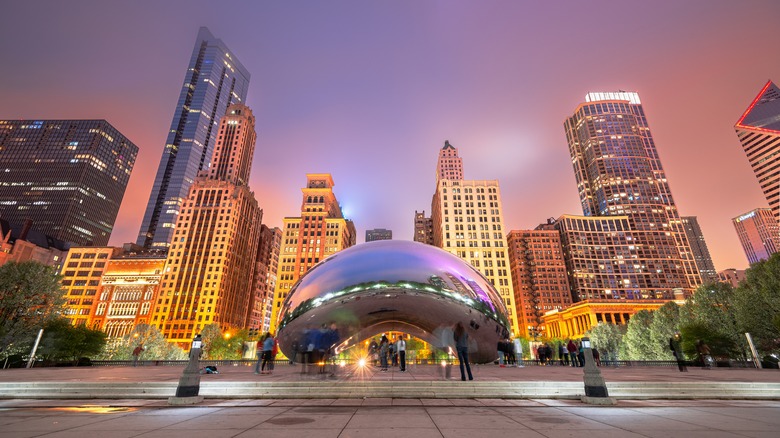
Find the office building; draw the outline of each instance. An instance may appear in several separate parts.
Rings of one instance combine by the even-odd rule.
[[[414,232],[414,236],[413,240],[417,242],[433,245],[433,228],[432,217],[425,217],[425,211],[419,212],[415,210]]]
[[[509,260],[519,327],[527,331],[530,338],[545,333],[544,314],[552,310],[562,310],[572,305],[572,299],[559,231],[551,227],[546,229],[541,226],[534,230],[513,230],[508,233],[507,240]]]
[[[754,173],[772,211],[776,221],[780,222],[780,89],[770,80],[764,86],[735,125],[735,129]]]
[[[718,272],[719,281],[725,283],[730,283],[734,288],[738,287],[741,282],[745,280],[746,276],[746,271],[733,268],[729,268]]]
[[[499,182],[495,180],[480,180],[448,179],[463,175],[462,161],[458,154],[458,150],[447,141],[439,152],[436,187],[432,202],[433,244],[457,256],[471,264],[487,278],[497,290],[507,310],[510,321],[510,329],[513,335],[525,334],[519,327],[507,248],[503,225],[503,210]]]
[[[27,221],[22,225],[12,225],[0,218],[0,266],[10,262],[22,263],[28,261],[35,261],[55,268],[58,273],[67,255],[70,245],[39,232],[32,227],[32,221]]]
[[[380,240],[392,240],[392,230],[378,228],[376,229],[366,230],[365,242],[368,242]]]
[[[710,283],[719,281],[717,272],[713,263],[705,240],[696,216],[683,216],[681,219],[694,259],[696,265],[704,283]]]
[[[271,321],[271,331],[275,330],[280,309],[288,293],[297,280],[318,263],[329,256],[354,245],[356,241],[356,231],[354,223],[345,217],[333,191],[334,183],[331,174],[306,174],[307,182],[302,191],[301,217],[284,217],[284,222],[272,316]]]
[[[746,256],[751,265],[760,261],[769,259],[770,256],[780,250],[780,226],[776,220],[771,209],[763,208],[759,208],[732,219],[733,223]]]
[[[262,223],[259,239],[255,276],[255,292],[250,307],[249,328],[256,329],[261,333],[269,332],[270,328],[271,315],[273,306],[273,298],[277,280],[277,274],[282,232],[278,227],[270,228]]]
[[[64,316],[68,318],[74,326],[84,325],[93,328],[91,321],[94,314],[102,277],[109,260],[121,253],[123,249],[112,247],[74,247],[69,250],[61,272],[62,278],[61,282],[66,302]]]
[[[31,219],[35,229],[55,239],[81,246],[104,246],[108,243],[138,151],[135,145],[105,120],[0,120],[0,218],[14,224],[21,224]]]
[[[218,134],[219,121],[231,104],[245,102],[250,78],[250,74],[236,57],[222,41],[214,37],[205,27],[200,27],[182,86],[148,203],[145,210],[137,241],[138,245],[148,248],[166,248],[170,245],[178,215],[188,195],[190,186],[200,171],[206,169],[211,161]]]
[[[632,92],[587,93],[586,99],[564,123],[584,218],[564,216],[556,222],[561,234],[576,301],[614,296],[626,299],[673,299],[679,291],[688,296],[702,283],[688,240],[655,146],[639,96]],[[605,246],[605,242],[614,242],[615,246]],[[583,252],[573,252],[575,248],[581,248]]]
[[[262,212],[248,184],[255,144],[255,119],[250,108],[240,104],[230,106],[220,122],[217,140],[210,166],[200,172],[181,207],[168,254],[159,297],[154,307],[152,324],[156,325],[168,340],[188,350],[192,338],[206,326],[215,323],[223,329],[234,328],[246,328],[255,290],[254,279]]]

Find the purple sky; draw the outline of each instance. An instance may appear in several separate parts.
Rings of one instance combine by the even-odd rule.
[[[412,239],[414,210],[430,211],[438,150],[447,139],[460,150],[466,179],[497,179],[501,182],[506,229],[527,229],[560,214],[582,214],[562,124],[589,91],[639,91],[680,213],[698,216],[717,269],[748,266],[730,219],[754,208],[767,206],[732,127],[768,79],[780,80],[780,63],[773,23],[780,15],[780,1],[585,1],[557,2],[481,1],[199,1],[10,1],[3,2],[0,17],[0,119],[105,118],[141,148],[110,244],[135,241],[198,28],[203,24],[231,48],[252,75],[247,102],[257,117],[258,140],[251,183],[269,226],[281,226],[283,216],[299,216],[305,173],[332,173],[337,197],[358,228],[360,243],[367,228],[391,228],[396,239]]]

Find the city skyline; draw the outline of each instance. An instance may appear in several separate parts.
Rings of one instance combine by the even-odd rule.
[[[766,81],[780,78],[780,59],[759,55],[772,52],[772,44],[754,24],[755,17],[780,12],[780,5],[769,2],[663,2],[651,5],[605,2],[546,5],[476,2],[365,4],[354,2],[300,5],[232,3],[225,9],[210,2],[111,4],[84,1],[60,5],[56,2],[10,3],[0,19],[0,54],[13,69],[0,85],[0,119],[106,119],[141,149],[109,244],[135,241],[181,86],[183,69],[199,26],[207,26],[240,59],[254,79],[246,101],[257,117],[258,142],[250,182],[269,226],[282,227],[282,218],[300,212],[300,183],[307,173],[330,173],[339,184],[334,188],[347,216],[354,221],[361,238],[367,228],[391,228],[398,239],[413,240],[412,212],[428,205],[435,178],[432,168],[438,149],[448,139],[468,164],[465,179],[500,180],[506,230],[530,229],[549,218],[581,213],[562,122],[589,91],[638,91],[680,214],[698,217],[717,270],[747,267],[730,218],[767,205],[734,130],[734,125]],[[750,63],[738,63],[733,53],[750,58]],[[604,23],[596,28],[582,23]]]

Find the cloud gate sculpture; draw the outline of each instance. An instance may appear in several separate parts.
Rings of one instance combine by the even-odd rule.
[[[506,309],[498,293],[493,286],[480,272],[458,257],[438,248],[417,242],[388,240],[361,244],[342,251],[324,260],[307,272],[293,287],[286,298],[279,313],[278,338],[281,350],[290,358],[306,331],[335,323],[339,334],[337,351],[351,347],[368,338],[384,332],[393,331],[408,333],[444,350],[452,345],[452,329],[459,320],[466,327],[470,341],[469,355],[472,362],[483,363],[493,361],[497,356],[496,341],[508,336],[509,323]]]

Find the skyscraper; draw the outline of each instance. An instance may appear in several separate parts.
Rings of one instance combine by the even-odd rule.
[[[248,72],[222,41],[214,37],[204,26],[199,31],[185,76],[184,81],[148,203],[143,218],[137,241],[138,246],[167,248],[171,242],[177,217],[188,194],[190,186],[199,172],[209,165],[217,138],[218,121],[226,112],[229,105],[244,102],[246,98],[250,77]]]
[[[780,222],[780,89],[770,80],[765,85],[735,125],[736,132],[756,177],[773,213],[775,220]]]
[[[591,269],[612,269],[613,264],[628,264],[637,281],[623,277],[626,267],[614,272],[613,278],[603,285],[603,291],[593,293],[637,298],[650,297],[672,300],[677,289],[689,295],[701,282],[681,220],[655,146],[638,94],[633,92],[588,93],[585,103],[580,104],[564,124],[584,216],[618,219],[608,227],[619,227],[626,235],[629,254],[604,253],[605,260],[597,265],[579,268],[569,267],[570,275],[576,276],[584,268],[587,276],[592,273]],[[585,228],[573,227],[581,232],[598,232],[605,221],[577,221]],[[591,244],[601,246],[600,240],[593,240]],[[565,246],[568,238],[562,235]]]
[[[515,335],[523,334],[518,324],[507,250],[506,239],[503,233],[503,211],[498,180],[463,180],[462,160],[458,155],[458,150],[447,141],[439,152],[436,187],[432,202],[433,244],[465,260],[482,273],[495,287],[507,308],[512,330]]]
[[[255,291],[250,310],[248,327],[257,329],[264,333],[269,331],[273,304],[274,291],[276,285],[280,246],[282,233],[278,227],[270,228],[262,223],[259,239],[255,276]]]
[[[85,246],[105,246],[108,242],[138,151],[137,147],[105,120],[0,120],[0,213],[0,217],[15,225],[24,224],[27,219],[32,220],[32,228],[59,240]]]
[[[775,219],[771,209],[759,208],[732,219],[741,244],[750,264],[769,259],[771,255],[780,251],[780,226]]]
[[[281,306],[289,291],[299,278],[315,265],[329,256],[354,245],[356,241],[356,230],[353,222],[345,218],[333,190],[334,183],[330,174],[307,174],[307,185],[302,191],[301,217],[285,217],[280,253],[276,287],[271,322],[271,331],[275,330],[278,316]]]
[[[152,320],[168,340],[188,349],[190,340],[207,325],[217,323],[222,328],[247,326],[255,287],[254,280],[262,212],[248,184],[255,144],[255,119],[250,108],[240,104],[233,104],[221,119],[218,131],[214,133],[218,138],[210,166],[199,173],[182,205],[167,257],[166,266]]]
[[[368,242],[380,240],[392,240],[392,230],[378,228],[376,229],[366,230],[365,242]]]
[[[696,216],[688,216],[686,217],[681,217],[682,223],[689,242],[696,265],[702,278],[702,281],[708,283],[719,281],[718,274],[713,263],[704,237]]]

